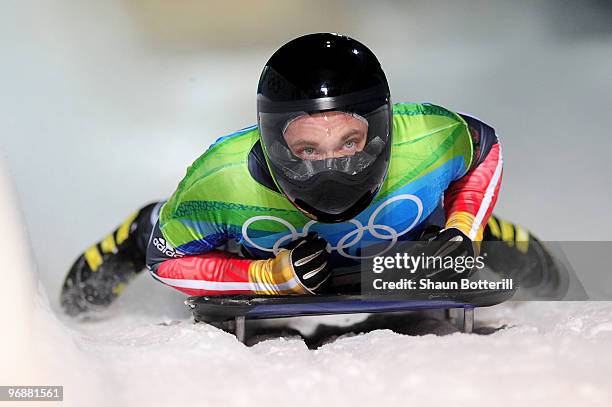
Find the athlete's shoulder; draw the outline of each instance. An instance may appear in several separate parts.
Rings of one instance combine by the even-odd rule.
[[[248,153],[252,147],[259,139],[259,132],[257,126],[250,126],[237,131],[233,133],[219,138],[206,149],[188,168],[184,179],[179,187],[187,187],[191,182],[216,173],[226,168],[232,168],[246,163]]]
[[[480,134],[484,134],[495,135],[495,129],[487,122],[471,114],[460,112],[458,113],[467,124],[473,136],[476,136]]]
[[[464,173],[470,165],[472,160],[473,146],[468,127],[465,121],[459,114],[444,107],[430,103],[398,103],[393,106],[393,142],[388,179],[393,180],[397,183],[411,182],[438,168],[445,168],[449,179],[455,179]],[[407,180],[405,174],[411,174],[415,179]]]
[[[233,133],[219,138],[188,167],[185,175],[178,185],[176,190],[164,206],[162,210],[162,217],[166,218],[172,212],[176,211],[179,206],[185,202],[203,201],[221,190],[226,190],[232,186],[244,181],[247,169],[247,161],[248,153],[252,147],[259,139],[259,134],[257,126],[249,126]]]
[[[394,119],[397,118],[415,116],[439,116],[457,120],[460,119],[459,114],[444,107],[431,103],[424,103],[400,102],[393,105],[393,113]]]
[[[493,128],[489,122],[487,122],[472,114],[453,110],[431,103],[428,102],[424,103],[397,103],[393,105],[393,113],[394,119],[403,117],[404,116],[439,116],[461,121],[470,127],[471,131],[474,129],[484,131],[493,131]]]
[[[224,146],[231,145],[241,140],[251,137],[259,137],[259,131],[257,125],[251,125],[238,130],[230,134],[222,136],[215,140],[209,147],[207,151],[216,148],[221,148]]]
[[[259,138],[259,131],[257,125],[253,125],[239,130],[228,135],[220,137],[211,144],[207,149],[194,163],[194,165],[199,164],[203,162],[207,162],[210,158],[215,157],[215,164],[219,158],[238,160],[245,158],[235,154],[243,152],[248,152]],[[232,154],[231,158],[225,154]]]
[[[411,140],[435,137],[441,137],[443,133],[464,133],[464,137],[468,135],[468,129],[467,124],[463,118],[457,113],[444,107],[430,103],[397,103],[393,105],[393,119],[394,143],[403,143]]]

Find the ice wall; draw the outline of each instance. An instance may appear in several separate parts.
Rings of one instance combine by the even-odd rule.
[[[0,244],[3,254],[3,259],[0,271],[0,310],[2,325],[2,335],[0,335],[0,363],[3,367],[0,371],[0,383],[18,382],[31,374],[31,364],[32,327],[35,290],[33,255],[27,237],[24,221],[19,202],[5,163],[0,159],[0,225],[2,225],[0,236]],[[12,369],[5,368],[12,365]]]
[[[21,208],[21,203],[4,160],[0,158],[0,246],[2,250],[2,265],[0,269],[0,319],[2,326],[0,330],[0,384],[5,385],[64,385],[66,390],[64,397],[65,405],[74,406],[91,405],[96,406],[102,404],[101,393],[103,389],[103,382],[98,374],[91,373],[90,359],[80,351],[76,342],[80,337],[59,321],[50,307],[45,289],[39,278]]]

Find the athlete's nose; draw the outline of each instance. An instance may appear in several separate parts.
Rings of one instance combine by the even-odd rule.
[[[340,158],[347,156],[349,154],[344,154],[342,151],[338,150],[333,150],[328,152],[324,155],[323,159],[327,159]]]

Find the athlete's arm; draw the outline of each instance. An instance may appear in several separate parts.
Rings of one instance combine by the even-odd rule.
[[[481,241],[484,228],[496,202],[503,172],[503,162],[500,144],[493,128],[472,117],[462,115],[468,124],[473,144],[473,158],[471,166],[468,172],[460,178],[451,183],[445,192],[444,203],[446,218],[445,228],[457,228],[473,241]]]
[[[293,243],[289,247],[281,250],[275,258],[260,260],[245,259],[222,250],[212,250],[200,254],[184,255],[168,245],[161,232],[158,225],[156,225],[147,250],[147,266],[155,279],[191,296],[233,294],[255,294],[270,295],[293,294],[313,294],[323,287],[329,276],[330,270],[327,260],[326,241],[312,234]]]

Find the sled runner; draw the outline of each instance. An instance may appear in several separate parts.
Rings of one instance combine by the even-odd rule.
[[[380,297],[366,297],[359,295],[282,296],[256,296],[240,295],[191,297],[184,302],[192,311],[195,322],[213,322],[234,321],[234,332],[238,340],[245,343],[246,337],[246,319],[265,319],[322,315],[366,313],[379,313],[441,309],[447,310],[446,315],[450,318],[450,310],[457,309],[461,310],[463,315],[462,332],[472,333],[474,322],[474,308],[492,306],[508,300],[514,295],[515,290],[481,290],[456,294],[431,293],[421,295],[412,299],[395,299]]]

